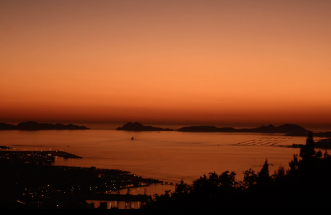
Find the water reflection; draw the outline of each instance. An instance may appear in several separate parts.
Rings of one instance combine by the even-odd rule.
[[[242,172],[252,167],[257,170],[261,168],[266,158],[270,163],[272,172],[282,165],[286,168],[293,155],[299,153],[299,149],[276,147],[278,145],[284,145],[301,144],[305,141],[305,137],[286,137],[279,135],[253,134],[199,133],[163,132],[133,132],[101,130],[90,130],[86,131],[39,131],[35,132],[13,131],[0,131],[0,143],[21,150],[61,150],[84,157],[81,159],[70,159],[56,158],[55,165],[65,166],[94,167],[106,169],[119,169],[131,172],[145,178],[152,178],[175,184],[183,179],[189,183],[201,176],[210,172],[220,173],[228,170],[237,172],[239,180],[243,176]],[[148,188],[148,195],[158,193],[164,193],[164,190],[173,190],[175,186],[157,185]],[[133,135],[136,141],[130,140]]]

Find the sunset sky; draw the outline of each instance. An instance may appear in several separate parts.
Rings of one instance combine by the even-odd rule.
[[[173,123],[222,125],[226,124],[295,123],[321,125],[331,125],[331,0],[325,0],[232,0],[66,0],[0,0],[0,122],[14,122],[30,120],[45,122],[96,122],[105,123],[135,121],[146,123],[169,124]]]

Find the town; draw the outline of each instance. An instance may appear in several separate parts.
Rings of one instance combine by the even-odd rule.
[[[138,202],[143,205],[152,198],[145,193],[137,195],[121,195],[119,190],[141,187],[146,187],[152,184],[164,183],[156,179],[145,179],[139,176],[121,170],[99,169],[95,167],[87,168],[49,165],[54,162],[55,156],[59,156],[73,158],[82,158],[65,152],[55,152],[49,151],[45,152],[19,151],[9,151],[5,150],[0,152],[0,163],[1,173],[0,178],[2,183],[0,185],[0,208],[56,209],[69,208],[93,209],[95,204],[88,204],[87,201],[101,201],[99,209],[108,209],[107,204],[101,202],[114,201],[121,201],[126,203],[130,209],[131,202]]]

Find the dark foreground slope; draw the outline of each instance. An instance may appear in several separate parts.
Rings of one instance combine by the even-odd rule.
[[[70,124],[68,125],[60,124],[56,124],[40,123],[29,121],[31,122],[23,122],[18,124],[17,126],[8,124],[0,123],[0,130],[25,130],[29,131],[36,130],[85,130],[90,129],[84,126],[79,126]]]
[[[174,131],[171,129],[166,129],[155,127],[149,126],[145,126],[140,123],[132,123],[130,122],[126,124],[122,127],[117,128],[117,130],[132,131]]]
[[[163,195],[158,195],[146,205],[145,209],[244,209],[248,210],[261,209],[306,209],[329,208],[331,188],[331,158],[328,153],[316,152],[314,148],[315,144],[311,135],[307,140],[305,147],[300,150],[300,159],[297,154],[289,164],[289,170],[285,170],[282,166],[272,176],[269,172],[269,165],[267,160],[258,174],[251,169],[244,172],[244,177],[243,181],[236,180],[236,173],[227,171],[219,175],[210,172],[209,176],[203,176],[193,182],[193,185],[186,184],[182,181],[177,187],[174,193],[167,192]]]

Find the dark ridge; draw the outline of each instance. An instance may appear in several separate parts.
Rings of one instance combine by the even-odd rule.
[[[257,128],[251,129],[236,129],[227,127],[223,128],[218,128],[214,126],[199,126],[185,127],[177,130],[177,131],[184,132],[241,132],[262,133],[294,133],[306,136],[308,131],[304,128],[300,126],[292,124],[286,124],[278,127],[276,127],[272,125],[266,126],[262,126]]]
[[[6,124],[4,123],[0,123],[0,130],[16,130],[17,129],[15,125]]]
[[[305,134],[306,134],[306,136],[308,131],[304,128],[300,126],[292,124],[284,124],[286,125],[282,125],[277,128],[276,128],[278,133],[300,133]]]
[[[122,127],[117,128],[117,130],[132,131],[174,131],[171,129],[167,129],[169,128],[165,129],[156,127],[149,126],[145,126],[140,123],[136,122],[137,123],[132,123],[130,122],[126,124]]]
[[[315,137],[331,137],[331,132],[323,132],[325,133],[322,132],[320,133],[314,134]]]
[[[234,132],[237,131],[233,128],[227,127],[229,128],[218,128],[214,126],[193,126],[191,127],[184,127],[180,129],[176,130],[182,132]]]
[[[28,131],[45,130],[83,130],[90,129],[84,126],[79,126],[70,124],[68,125],[60,124],[56,124],[40,123],[29,121],[31,122],[24,122],[20,123],[16,126],[2,123],[0,125],[0,130],[24,130]]]
[[[275,126],[271,125],[267,126],[262,126],[260,127],[255,129],[257,133],[258,132],[267,133],[271,133],[275,131],[276,131],[277,128]]]

